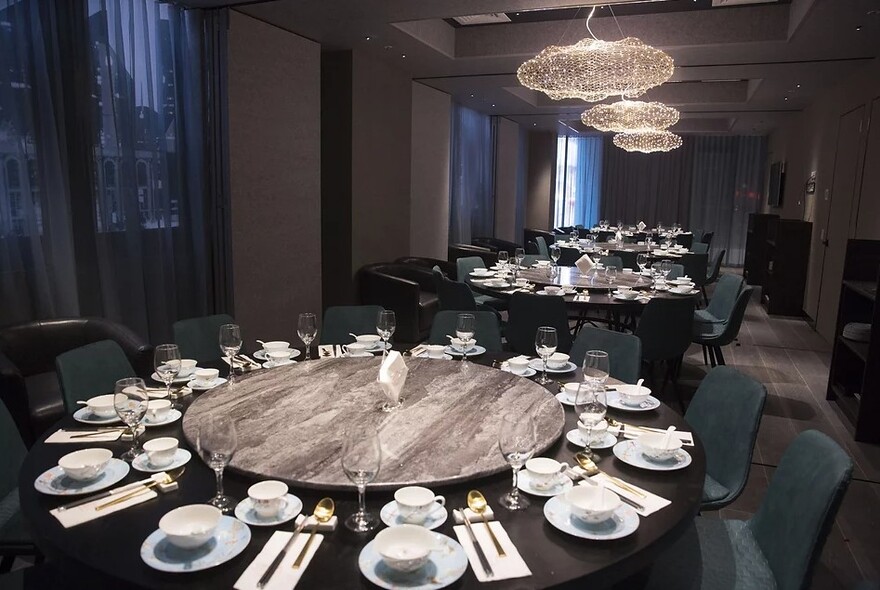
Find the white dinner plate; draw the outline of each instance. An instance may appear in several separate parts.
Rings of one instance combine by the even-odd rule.
[[[151,421],[148,417],[144,417],[143,424],[148,427],[157,427],[162,426],[173,423],[182,417],[182,413],[180,410],[172,408],[169,411],[167,416],[163,420],[157,421]]]
[[[259,351],[254,352],[252,356],[256,359],[260,361],[267,361],[267,357],[265,355],[264,349],[257,350]],[[290,358],[294,359],[298,357],[302,354],[298,349],[289,348],[287,352],[290,352]]]
[[[178,384],[185,383],[194,378],[193,372],[189,374],[184,376],[177,375],[172,382],[174,384]],[[155,371],[151,375],[151,379],[159,383],[164,383],[164,382]],[[200,367],[196,367],[197,370]]]
[[[486,348],[482,346],[478,345],[474,345],[467,351],[467,355],[469,358],[481,355],[486,352]],[[447,346],[444,350],[444,354],[450,355],[454,357],[462,357],[464,353],[460,351],[454,350],[451,346]]]
[[[561,473],[558,474],[556,484],[548,488],[536,488],[533,484],[533,480],[530,473],[525,469],[521,469],[517,475],[517,488],[524,492],[532,495],[544,497],[552,497],[563,493],[574,486],[573,481],[568,477]]]
[[[208,569],[224,563],[239,555],[247,546],[251,539],[251,532],[246,524],[230,516],[221,516],[213,537],[205,544],[194,549],[181,549],[170,544],[164,532],[158,529],[147,537],[141,547],[140,555],[143,561],[149,566],[160,571],[181,573],[198,571]]]
[[[665,461],[657,461],[649,459],[639,450],[636,440],[625,440],[616,444],[612,449],[615,456],[622,461],[632,466],[653,471],[673,471],[685,468],[692,463],[692,457],[685,449],[677,449],[673,458]]]
[[[609,432],[605,432],[602,439],[598,442],[595,442],[590,445],[590,449],[605,449],[613,447],[618,441],[617,437],[613,434]],[[573,444],[580,447],[586,447],[586,442],[585,438],[578,429],[567,431],[566,439]]]
[[[659,400],[653,396],[649,396],[637,406],[625,404],[621,400],[619,392],[615,391],[606,391],[606,399],[608,407],[623,411],[636,412],[643,412],[657,409],[662,404]]]
[[[569,504],[565,500],[563,496],[556,496],[547,501],[544,506],[544,514],[549,523],[559,530],[570,535],[582,538],[601,541],[617,539],[628,536],[637,530],[639,525],[639,517],[635,510],[622,502],[609,519],[597,524],[587,524],[572,515]]]
[[[195,380],[190,381],[187,385],[191,389],[195,391],[206,391],[223,384],[227,382],[227,378],[218,377],[212,381],[204,383],[199,381]]]
[[[362,550],[358,559],[358,566],[363,575],[372,583],[388,590],[436,590],[451,585],[464,574],[468,566],[468,559],[462,546],[455,540],[447,536],[436,532],[432,533],[441,549],[432,551],[427,564],[414,572],[408,573],[397,572],[385,565],[375,548],[375,540],[370,541]]]
[[[526,369],[526,371],[521,374],[515,373],[507,367],[500,370],[507,372],[516,376],[528,378],[533,376],[537,374],[536,370],[530,367]]]
[[[260,365],[264,368],[269,369],[283,366],[292,365],[297,362],[293,360],[288,360],[286,361],[277,362],[273,361],[267,361]]]
[[[120,459],[111,458],[103,471],[96,477],[87,481],[78,481],[68,477],[60,466],[56,466],[42,473],[34,482],[34,486],[37,491],[48,495],[69,496],[93,493],[107,488],[122,480],[129,472],[130,468],[128,463]]]
[[[188,463],[192,455],[190,451],[182,448],[178,448],[171,463],[161,467],[156,466],[151,463],[146,452],[139,454],[132,462],[132,467],[139,471],[149,473],[155,473],[172,470],[182,466]]]
[[[569,360],[565,365],[560,368],[551,368],[548,364],[547,373],[563,374],[577,370],[577,365]],[[534,369],[539,372],[543,371],[543,364],[541,359],[534,359],[529,362],[529,367]]]
[[[98,417],[91,412],[88,407],[82,407],[73,414],[74,419],[82,423],[94,425],[106,425],[110,424],[121,423],[121,419],[117,416],[106,417]]]

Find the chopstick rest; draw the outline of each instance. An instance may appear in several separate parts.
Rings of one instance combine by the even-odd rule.
[[[465,508],[464,513],[470,522],[475,523],[482,522],[482,516],[474,512],[469,508]],[[494,520],[494,513],[491,506],[487,506],[483,513],[487,520]],[[463,524],[463,519],[459,510],[454,510],[453,515],[454,519],[457,524]]]
[[[291,590],[296,586],[325,537],[320,534],[316,534],[300,567],[295,569],[291,566],[307,543],[309,535],[299,534],[272,576],[262,590]],[[289,531],[276,531],[234,584],[235,590],[258,590],[257,583],[293,534]]]
[[[324,523],[319,523],[313,515],[310,515],[303,531],[308,531],[315,530],[319,532],[331,532],[335,531],[338,521],[338,517],[334,516]],[[305,516],[301,514],[296,517],[295,524],[297,526],[301,524],[305,517]]]

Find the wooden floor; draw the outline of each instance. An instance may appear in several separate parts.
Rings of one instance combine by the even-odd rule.
[[[749,306],[738,344],[726,347],[723,352],[727,363],[759,380],[766,385],[769,394],[760,427],[748,485],[739,499],[730,506],[714,514],[723,518],[747,518],[756,511],[783,452],[798,433],[808,429],[816,429],[830,436],[851,455],[854,465],[853,479],[849,487],[813,579],[812,589],[849,589],[859,580],[880,580],[880,446],[855,442],[852,437],[852,428],[835,404],[825,400],[831,348],[804,320],[767,315],[763,307],[755,300]],[[693,345],[683,365],[681,385],[686,398],[690,396],[707,370],[699,347]]]

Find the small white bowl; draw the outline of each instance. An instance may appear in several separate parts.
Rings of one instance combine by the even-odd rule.
[[[576,398],[579,389],[583,382],[572,382],[570,383],[566,383],[563,385],[563,389],[568,400],[574,402]]]
[[[96,478],[105,468],[114,454],[109,450],[101,448],[89,448],[70,453],[63,456],[59,459],[58,464],[67,476],[77,481],[87,481]]]
[[[637,444],[643,455],[650,459],[657,461],[662,461],[670,459],[675,455],[676,451],[682,447],[682,442],[680,438],[674,435],[669,437],[668,445],[664,447],[664,442],[666,438],[666,433],[649,433],[639,436],[636,440]]]
[[[380,336],[376,334],[366,334],[364,335],[358,335],[356,338],[357,342],[367,345],[369,347],[373,347],[377,346],[380,340]]]
[[[191,375],[194,371],[197,365],[197,361],[193,359],[182,359],[179,361],[169,361],[168,364],[177,365],[179,366],[178,377],[185,377]]]
[[[432,533],[422,526],[407,524],[403,524],[384,529],[375,536],[375,549],[389,568],[402,572],[414,572],[426,564],[432,550],[440,549]]]
[[[195,370],[194,374],[196,381],[203,383],[211,383],[219,377],[219,369],[214,369],[204,368]]]
[[[544,289],[547,294],[553,295],[558,294],[561,289],[561,287],[552,285],[547,285]]]
[[[343,345],[343,348],[346,353],[353,356],[364,355],[370,346],[369,344],[358,341],[350,344]]]
[[[618,392],[622,403],[631,406],[638,406],[647,399],[647,397],[651,395],[651,389],[647,387],[633,384],[621,384],[616,386]]]
[[[272,350],[274,351],[267,352],[266,355],[269,361],[273,363],[283,363],[290,360],[290,354],[291,354],[289,350]]]
[[[548,367],[554,369],[560,369],[566,366],[569,360],[569,355],[562,353],[556,352],[551,355],[548,360]]]
[[[460,353],[464,352],[466,349],[469,350],[476,344],[476,340],[472,339],[466,342],[461,339],[456,337],[451,339],[451,345],[454,350]]]
[[[171,464],[177,451],[179,442],[175,437],[161,437],[147,441],[143,444],[143,448],[147,455],[150,463],[157,467],[163,467]]]
[[[89,411],[96,416],[103,418],[107,418],[116,416],[116,412],[114,402],[115,394],[105,394],[89,398],[87,401]]]
[[[515,374],[520,375],[526,373],[529,367],[530,362],[528,358],[524,357],[515,357],[508,360],[508,366],[510,371]]]
[[[585,440],[588,440],[591,444],[595,444],[602,440],[606,433],[608,428],[608,424],[606,420],[602,420],[595,425],[591,429],[579,420],[577,423],[578,430]]]
[[[613,492],[603,487],[589,485],[583,486],[577,485],[565,492],[564,497],[568,504],[573,515],[580,520],[589,524],[596,524],[607,520],[621,504],[620,498]]]
[[[182,549],[194,549],[208,542],[212,537],[222,514],[218,508],[205,504],[194,504],[180,507],[172,510],[164,515],[159,522],[159,529],[163,531],[171,544]]]
[[[267,353],[274,351],[288,350],[290,347],[290,343],[286,341],[268,341],[263,343],[263,350]]]
[[[441,345],[426,345],[425,347],[429,358],[438,359],[443,358],[444,354],[445,346]]]
[[[633,290],[626,290],[620,289],[615,294],[619,297],[623,299],[632,300],[636,299],[638,296],[638,292]]]

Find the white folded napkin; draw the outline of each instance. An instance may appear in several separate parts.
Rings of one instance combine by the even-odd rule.
[[[628,485],[644,494],[644,497],[638,495],[618,486],[613,480],[603,473],[599,473],[588,478],[593,482],[603,482],[607,488],[614,492],[626,497],[638,504],[644,507],[642,510],[635,509],[639,515],[646,517],[671,504],[671,501],[650,492],[625,480]],[[593,485],[589,482],[585,481],[580,477],[586,473],[580,466],[574,466],[564,473],[573,479],[576,474],[579,485]]]
[[[463,514],[472,522],[482,522],[483,520],[482,516],[474,512],[469,508],[464,508]],[[461,524],[464,522],[461,510],[453,510],[453,517],[456,523]],[[483,513],[487,520],[494,520],[494,513],[491,506],[487,506]]]
[[[586,274],[596,266],[595,262],[592,259],[588,254],[583,254],[579,259],[575,261],[575,265],[582,274]]]
[[[316,534],[300,567],[295,570],[292,566],[307,542],[309,534],[300,533],[297,537],[292,546],[287,552],[263,590],[290,590],[294,588],[302,576],[323,540],[323,535]],[[294,533],[286,531],[276,531],[265,545],[256,558],[252,561],[233,586],[237,590],[257,590],[257,583]]]
[[[379,370],[378,381],[388,401],[396,404],[399,400],[401,391],[404,385],[408,373],[408,369],[401,355],[398,351],[391,351],[384,360]]]
[[[643,230],[647,227],[646,224],[642,221],[640,221],[637,225],[639,231],[645,231]]]
[[[338,522],[338,516],[332,516],[327,522],[318,522],[314,515],[310,515],[308,518],[308,522],[303,529],[306,531],[314,530],[322,532],[331,532],[335,530]],[[299,526],[306,517],[300,513],[295,520],[295,525]]]
[[[60,511],[57,508],[49,512],[66,528],[70,528],[89,521],[102,517],[155,498],[158,494],[152,489],[148,489],[143,485],[139,483],[127,486],[123,486],[113,491],[111,496],[95,500],[81,506]],[[95,507],[114,500],[113,496],[122,493],[129,493],[140,488],[145,491],[119,503],[99,511]]]
[[[122,434],[123,430],[108,431],[106,432],[100,429],[93,430],[94,434],[90,436],[79,436],[90,433],[87,431],[69,431],[60,429],[48,437],[45,441],[47,443],[71,443],[78,444],[102,442],[112,442],[118,440]]]
[[[499,521],[492,521],[488,524],[497,538],[506,555],[500,558],[484,522],[472,525],[473,532],[484,553],[493,572],[491,577],[487,576],[481,564],[469,535],[464,525],[456,525],[453,529],[468,558],[472,569],[479,582],[483,582],[531,576],[532,573]]]
[[[336,356],[333,345],[318,345],[318,358],[335,358]]]

